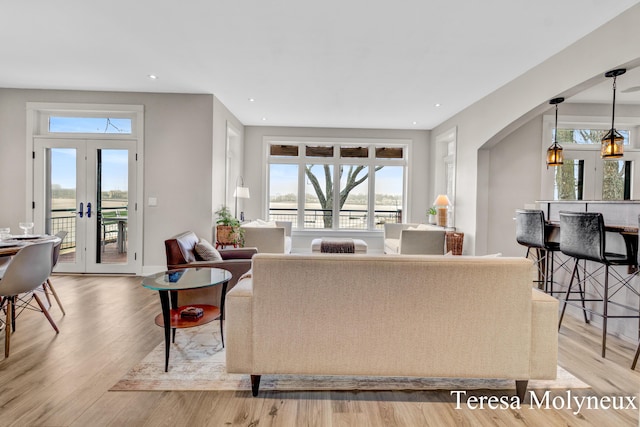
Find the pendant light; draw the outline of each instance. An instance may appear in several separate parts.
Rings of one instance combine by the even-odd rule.
[[[605,77],[609,78],[613,77],[613,96],[612,119],[611,129],[607,133],[601,140],[601,157],[604,159],[613,159],[623,157],[623,145],[624,139],[620,133],[618,133],[614,126],[615,114],[616,77],[626,72],[626,69],[615,69],[605,73]]]
[[[558,105],[564,101],[564,97],[559,97],[550,100],[549,102],[551,105],[555,105],[555,122],[554,141],[552,145],[547,149],[547,168],[550,166],[558,166],[563,165],[563,148],[558,144],[557,140],[558,112]]]

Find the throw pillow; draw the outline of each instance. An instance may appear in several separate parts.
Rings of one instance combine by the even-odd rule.
[[[208,241],[204,239],[200,239],[200,240],[195,246],[195,251],[203,260],[208,261],[222,261],[222,258],[220,254]]]

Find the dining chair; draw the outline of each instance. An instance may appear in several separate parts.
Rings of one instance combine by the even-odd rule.
[[[560,249],[563,254],[574,258],[575,262],[570,282],[564,298],[558,327],[561,327],[567,304],[579,301],[586,322],[588,323],[587,312],[602,317],[602,346],[601,355],[605,358],[606,348],[607,322],[609,318],[640,318],[640,313],[636,312],[631,315],[623,315],[613,314],[608,311],[610,303],[624,309],[628,308],[609,299],[624,287],[635,293],[630,281],[634,275],[625,277],[610,267],[617,266],[633,266],[638,261],[629,253],[617,253],[606,250],[606,238],[604,221],[601,213],[593,212],[570,212],[560,211]],[[579,299],[571,298],[572,289],[577,276]],[[587,269],[586,260],[601,266],[591,270]],[[593,285],[592,297],[588,297],[586,287],[587,283]],[[578,273],[580,261],[584,261],[582,281]],[[602,284],[596,275],[604,268],[604,281]],[[602,303],[602,310],[598,312],[595,308],[597,303]],[[586,302],[594,302],[594,307],[587,307]],[[612,284],[609,276],[615,280]]]
[[[4,301],[4,308],[6,312],[5,331],[5,357],[9,356],[11,334],[16,331],[16,317],[26,309],[41,311],[49,321],[54,330],[58,333],[58,328],[35,291],[43,284],[51,273],[53,242],[36,243],[28,245],[21,249],[13,258],[0,282],[0,295]],[[34,299],[39,309],[31,304]]]
[[[53,296],[63,314],[63,315],[67,315],[61,303],[60,299],[51,282],[51,278],[49,276],[43,284],[42,283],[42,288],[48,301],[49,309],[52,305],[50,295],[54,295]],[[53,273],[53,270],[57,264],[60,253],[62,243],[68,233],[67,231],[60,231],[55,235],[59,240],[59,242],[54,243],[52,255],[52,262],[51,273]]]

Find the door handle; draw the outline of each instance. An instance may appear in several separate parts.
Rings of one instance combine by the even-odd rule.
[[[91,202],[87,203],[87,213],[86,213],[88,218],[91,218],[91,203],[89,203]]]
[[[80,209],[77,213],[78,214],[80,218],[82,218],[84,214],[83,211],[83,202],[80,202],[79,210]]]

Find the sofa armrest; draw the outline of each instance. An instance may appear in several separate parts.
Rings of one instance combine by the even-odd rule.
[[[531,345],[530,368],[531,378],[542,379],[555,379],[557,374],[558,340],[558,300],[536,289],[532,289],[532,307],[531,328],[532,340]]]
[[[220,249],[218,250],[223,260],[240,259],[251,259],[254,255],[258,253],[257,247],[244,247],[242,248],[238,248]]]
[[[437,230],[410,230],[402,230],[400,234],[399,251],[400,254],[442,255],[444,254],[445,242],[445,232],[443,229]]]
[[[253,298],[253,283],[252,278],[248,277],[240,281],[234,289],[227,294],[225,312],[225,338],[226,364],[227,372],[232,373],[253,373],[253,330],[252,326],[253,320],[252,306]]]

